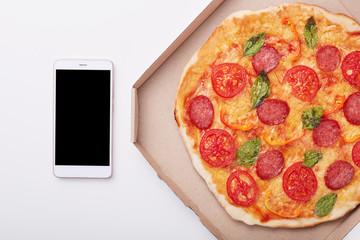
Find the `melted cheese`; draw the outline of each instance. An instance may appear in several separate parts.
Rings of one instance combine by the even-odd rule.
[[[360,181],[359,169],[352,163],[351,150],[354,143],[350,141],[346,143],[340,138],[333,146],[325,148],[316,146],[312,139],[312,130],[306,130],[304,136],[298,140],[283,146],[271,146],[263,138],[265,132],[272,138],[284,141],[291,139],[302,131],[301,118],[303,111],[315,106],[323,106],[325,111],[331,108],[334,104],[336,95],[343,95],[348,96],[358,90],[349,85],[343,77],[340,66],[334,71],[330,73],[323,72],[317,67],[315,55],[317,49],[325,45],[333,45],[339,48],[342,60],[351,51],[360,49],[360,37],[351,35],[351,31],[360,31],[360,27],[351,19],[343,15],[335,15],[315,6],[296,4],[273,7],[256,12],[242,11],[230,15],[214,32],[205,44],[194,55],[184,69],[178,89],[175,106],[176,116],[182,136],[196,169],[204,179],[221,204],[234,219],[243,221],[249,224],[256,224],[274,227],[298,227],[309,226],[341,217],[359,203],[360,197],[359,187]],[[257,183],[259,191],[256,201],[248,207],[240,207],[234,204],[227,194],[226,189],[226,181],[230,173],[230,167],[224,168],[213,168],[202,160],[198,149],[201,137],[205,131],[198,129],[192,125],[188,117],[187,108],[191,99],[197,95],[205,95],[211,100],[214,106],[214,119],[211,129],[225,129],[234,137],[236,150],[246,141],[255,137],[260,137],[262,142],[261,153],[275,148],[283,153],[285,161],[285,168],[279,175],[272,179],[263,181],[256,174],[256,163],[249,168],[239,166],[239,168],[249,172]],[[269,98],[276,98],[287,102],[290,108],[290,112],[284,123],[276,126],[267,126],[258,121],[255,110],[249,111],[251,86],[256,74],[251,63],[251,57],[242,56],[243,47],[248,39],[259,32],[266,32],[268,42],[280,53],[280,60],[278,66],[268,74],[271,84],[272,91]],[[285,169],[294,163],[302,160],[305,152],[314,149],[323,152],[323,159],[312,168],[318,180],[318,187],[314,196],[305,203],[286,200],[287,207],[279,201],[272,201],[272,210],[284,207],[297,211],[297,204],[301,206],[301,212],[298,217],[290,218],[282,217],[269,210],[265,205],[266,191],[270,189],[274,193],[273,197],[283,195],[282,179]],[[233,98],[225,99],[218,96],[214,91],[211,84],[211,64],[230,63],[238,63],[247,70],[249,81],[241,93]],[[305,65],[313,69],[319,78],[320,88],[312,102],[302,102],[291,95],[291,87],[283,81],[286,71],[297,65]],[[336,160],[344,160],[353,164],[356,170],[354,178],[350,184],[336,191],[332,191],[325,186],[324,178],[327,167]],[[334,209],[330,215],[321,218],[313,215],[316,201],[329,192],[334,192],[339,195]],[[343,138],[355,141],[360,134],[360,127],[349,124],[344,117],[341,109],[331,114],[327,118],[338,120],[341,127],[341,134]],[[303,30],[307,20],[310,16],[314,16],[317,24],[319,41],[315,49],[311,49],[306,46]],[[294,24],[301,40],[301,55],[294,61],[289,60],[295,44],[295,36],[288,25],[281,22],[285,17],[290,19]],[[227,126],[220,120],[221,107],[226,108],[227,120],[232,123],[242,123],[247,120],[256,125],[249,131],[243,131],[234,129]],[[237,163],[235,158],[232,164]]]

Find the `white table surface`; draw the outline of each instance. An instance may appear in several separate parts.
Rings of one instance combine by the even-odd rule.
[[[3,1],[0,8],[0,191],[0,239],[138,239],[216,239],[202,224],[195,213],[184,205],[163,181],[159,180],[156,173],[130,141],[131,88],[135,81],[208,4],[210,0],[179,0],[175,1],[155,0],[118,1],[114,0],[93,1],[87,0],[76,1],[72,0],[53,1],[36,0]],[[115,98],[114,129],[114,173],[111,179],[59,179],[52,175],[52,127],[53,61],[62,58],[109,59],[114,62]],[[360,235],[360,226],[356,226],[345,239],[358,239]]]

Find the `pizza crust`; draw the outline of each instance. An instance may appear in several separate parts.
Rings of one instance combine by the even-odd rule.
[[[269,227],[278,227],[297,228],[313,226],[320,223],[334,220],[343,216],[348,212],[354,209],[359,203],[358,201],[350,201],[340,208],[334,208],[330,215],[321,218],[317,217],[288,219],[272,220],[264,222],[250,214],[244,208],[235,206],[229,203],[225,196],[219,193],[210,173],[205,169],[203,161],[195,151],[193,147],[195,143],[194,140],[187,135],[186,124],[182,121],[181,110],[183,107],[181,102],[179,102],[177,97],[175,104],[175,114],[176,118],[182,138],[189,153],[193,164],[197,171],[205,181],[211,191],[216,197],[219,202],[232,218],[243,222],[249,225],[259,225]],[[325,9],[317,6],[299,3],[297,4],[285,4],[271,7],[257,11],[243,10],[233,13],[225,19],[219,27],[225,24],[234,18],[242,18],[249,15],[262,13],[265,12],[275,12],[283,10],[284,6],[299,6],[304,9],[319,12],[325,15],[327,19],[336,24],[344,26],[348,32],[356,32],[360,31],[360,27],[355,20],[343,14],[335,14],[331,13]],[[180,87],[183,83],[187,72],[199,59],[199,49],[191,58],[184,68],[178,87],[177,94],[179,96]],[[360,187],[358,189],[360,193]]]
[[[233,18],[241,18],[245,16],[245,15],[258,14],[264,12],[274,12],[282,10],[284,6],[296,5],[308,10],[312,10],[320,12],[325,15],[326,18],[334,23],[344,26],[345,26],[348,32],[353,32],[360,31],[360,27],[358,23],[353,19],[345,14],[339,13],[334,14],[323,8],[315,5],[311,5],[302,3],[297,3],[299,4],[284,4],[267,8],[265,9],[255,11],[247,10],[243,10],[235,12],[229,16],[224,20],[222,24],[227,20],[229,20]]]

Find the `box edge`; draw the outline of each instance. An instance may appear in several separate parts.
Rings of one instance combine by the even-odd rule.
[[[138,120],[139,122],[138,113],[138,103],[137,88],[134,88],[134,86],[131,90],[131,137],[130,141],[134,144],[137,140],[138,130]]]

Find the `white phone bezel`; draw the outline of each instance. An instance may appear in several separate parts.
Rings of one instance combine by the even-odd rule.
[[[114,96],[113,91],[113,65],[111,61],[107,60],[88,60],[62,59],[54,62],[53,103],[53,173],[56,177],[73,178],[107,178],[111,177],[112,173],[113,157],[113,113],[114,107],[113,98]],[[109,158],[110,166],[84,166],[62,165],[55,165],[55,117],[56,112],[55,108],[56,104],[56,70],[60,69],[68,69],[91,70],[110,70],[111,72],[110,76],[111,80],[110,85],[111,83],[110,112],[110,150]]]

